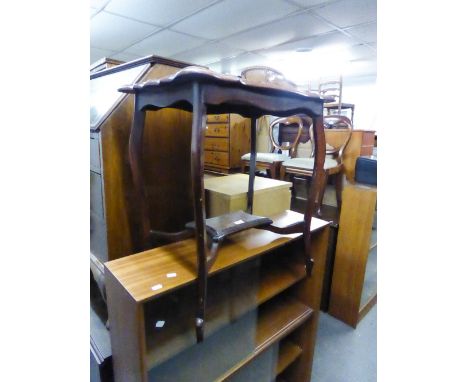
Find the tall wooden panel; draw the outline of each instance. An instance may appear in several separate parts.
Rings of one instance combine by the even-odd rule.
[[[120,65],[91,74],[91,251],[102,262],[123,257],[135,252],[134,240],[139,222],[135,215],[133,199],[134,195],[128,156],[129,133],[132,121],[134,99],[117,91],[119,87],[132,82],[141,82],[162,77],[177,71],[190,64],[170,60],[156,56],[150,56],[145,58]],[[187,221],[192,220],[192,208],[190,188],[190,147],[191,113],[170,109],[148,113],[145,126],[155,125],[159,128],[145,128],[145,146],[143,156],[145,178],[150,205],[150,215],[152,228],[168,231],[180,229]],[[172,205],[167,202],[167,195],[177,195],[178,204]],[[169,134],[175,127],[179,134]]]
[[[368,264],[368,257],[375,256],[376,244],[376,235],[372,238],[372,230],[377,194],[376,188],[353,184],[345,187],[343,194],[343,199],[333,271],[333,276],[330,295],[329,308],[329,314],[355,328],[362,318],[377,301],[377,294],[376,290],[364,294],[366,268]]]

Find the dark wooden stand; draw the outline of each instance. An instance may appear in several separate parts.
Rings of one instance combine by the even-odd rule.
[[[251,151],[247,211],[252,213],[253,191],[256,157],[256,120],[263,115],[290,116],[297,114],[304,114],[313,120],[313,132],[315,147],[315,160],[312,180],[313,184],[309,191],[307,208],[303,220],[290,227],[278,227],[274,225],[267,228],[274,232],[282,234],[302,233],[304,242],[304,254],[306,262],[306,272],[310,275],[312,268],[312,261],[310,247],[310,227],[312,216],[316,214],[320,191],[324,188],[325,176],[324,168],[325,150],[325,142],[323,126],[323,99],[315,95],[311,95],[296,91],[245,83],[237,77],[219,74],[200,67],[189,67],[181,70],[175,74],[161,79],[119,88],[120,92],[135,94],[133,122],[129,143],[129,154],[133,180],[136,193],[136,210],[140,217],[139,244],[141,250],[150,248],[161,240],[172,242],[191,237],[193,231],[185,230],[173,232],[152,231],[150,224],[148,203],[143,174],[143,149],[145,120],[147,111],[174,108],[192,112],[191,165],[193,208],[195,224],[195,235],[197,247],[197,267],[198,307],[196,317],[197,339],[202,341],[206,307],[207,280],[209,269],[214,264],[212,253],[208,245],[205,221],[204,184],[203,180],[204,166],[203,150],[204,144],[204,131],[207,120],[207,114],[235,113],[251,120]]]

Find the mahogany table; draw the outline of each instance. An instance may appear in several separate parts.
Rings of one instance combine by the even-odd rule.
[[[277,233],[303,233],[306,261],[306,272],[310,275],[312,267],[312,259],[310,255],[310,227],[312,216],[317,213],[318,197],[325,181],[324,163],[325,157],[325,139],[323,125],[323,99],[316,94],[306,93],[288,87],[287,89],[276,83],[249,83],[236,76],[220,74],[201,67],[187,67],[172,75],[156,80],[151,80],[144,83],[125,86],[118,91],[135,94],[133,123],[129,141],[129,152],[132,175],[138,197],[138,209],[142,224],[139,237],[141,249],[149,248],[153,238],[177,241],[195,235],[197,243],[198,281],[198,308],[196,320],[197,340],[202,341],[206,301],[207,273],[215,258],[207,243],[204,191],[204,160],[203,156],[204,134],[207,114],[235,113],[251,119],[251,150],[247,210],[252,214],[253,192],[256,156],[256,120],[263,115],[271,115],[283,117],[301,114],[312,117],[315,149],[314,172],[303,223],[288,227],[276,227],[272,225],[264,228]],[[194,207],[195,231],[189,230],[172,233],[151,231],[146,196],[142,173],[142,154],[145,113],[150,110],[158,110],[163,108],[174,108],[192,112],[191,170]]]

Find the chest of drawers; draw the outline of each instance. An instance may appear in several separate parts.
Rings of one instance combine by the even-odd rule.
[[[218,114],[214,115],[208,115],[205,133],[204,158],[205,169],[218,172],[228,173],[235,169],[239,168],[241,164],[241,156],[250,151],[250,120],[242,117],[236,114]]]

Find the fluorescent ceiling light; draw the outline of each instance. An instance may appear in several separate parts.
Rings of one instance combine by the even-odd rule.
[[[281,71],[289,79],[299,84],[303,84],[322,77],[334,76],[338,76],[347,71],[347,67],[352,56],[347,46],[340,45],[330,45],[311,49],[305,48],[301,48],[293,52],[278,52],[270,56],[271,60],[271,66]]]

